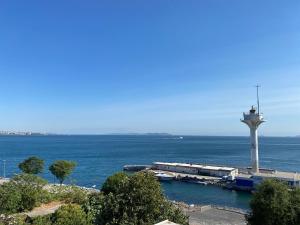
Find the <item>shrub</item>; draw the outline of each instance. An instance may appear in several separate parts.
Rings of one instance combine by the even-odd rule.
[[[8,214],[15,213],[19,211],[20,211],[21,200],[22,198],[21,194],[21,190],[16,187],[16,186],[11,183],[13,182],[7,182],[9,183],[4,183],[4,184],[0,186],[0,213]]]
[[[2,215],[4,214],[0,215],[0,225],[29,225],[25,222],[25,218],[27,218],[23,215]]]
[[[83,206],[83,208],[88,215],[89,215],[92,220],[93,224],[100,224],[101,220],[100,220],[99,216],[101,213],[104,203],[104,197],[103,193],[99,192],[98,193],[94,192],[94,193],[89,194],[87,200]]]
[[[39,216],[32,219],[31,218],[30,224],[35,225],[52,225],[51,215],[48,215],[44,216]]]
[[[87,201],[89,192],[77,186],[52,186],[50,190],[49,190],[52,194],[58,200],[64,201],[66,203],[73,203],[81,205],[85,203]]]
[[[298,188],[295,189],[291,191],[293,192],[290,192],[291,196],[291,202],[293,213],[293,223],[290,225],[299,225],[300,223],[300,189]]]
[[[54,214],[53,217],[54,225],[92,225],[88,216],[82,209],[79,205],[73,204],[68,204],[70,205],[65,205],[60,207]]]
[[[17,175],[10,180],[9,182],[4,184],[0,186],[0,212],[8,214],[13,213],[20,212],[26,210],[30,210],[41,203],[46,201],[45,197],[48,197],[47,192],[43,188],[46,183],[47,182],[43,179],[34,175],[28,174],[20,174],[22,175]]]
[[[20,211],[29,210],[30,210],[42,203],[46,192],[43,188],[47,182],[47,181],[37,176],[30,174],[22,174],[20,175],[16,175],[16,176],[12,178],[10,182],[18,188],[21,194]]]

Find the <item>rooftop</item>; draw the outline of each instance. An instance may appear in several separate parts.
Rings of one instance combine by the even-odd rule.
[[[194,168],[203,169],[212,170],[216,170],[231,171],[236,169],[237,168],[229,167],[217,166],[213,166],[197,164],[180,163],[173,163],[159,162],[155,162],[152,164],[157,165],[161,165],[174,166],[185,167]]]
[[[179,225],[179,224],[171,222],[172,221],[166,220],[164,221],[163,221],[159,223],[155,224],[156,225]]]

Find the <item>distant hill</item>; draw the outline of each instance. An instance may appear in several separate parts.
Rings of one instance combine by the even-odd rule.
[[[110,133],[106,135],[138,135],[136,136],[140,135],[143,136],[141,135],[150,136],[173,136],[172,134],[166,133]]]

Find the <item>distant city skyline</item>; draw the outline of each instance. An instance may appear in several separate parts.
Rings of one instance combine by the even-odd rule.
[[[29,0],[25,2],[21,1],[7,1],[1,3],[0,12],[1,33],[0,38],[0,130],[66,134],[148,133],[168,133],[182,135],[197,135],[244,136],[250,135],[248,128],[240,122],[243,112],[247,112],[251,106],[256,104],[256,84],[260,84],[261,110],[267,122],[261,125],[258,135],[275,136],[293,136],[300,135],[300,2],[295,0],[287,1],[207,1],[132,1],[57,1],[45,2]]]

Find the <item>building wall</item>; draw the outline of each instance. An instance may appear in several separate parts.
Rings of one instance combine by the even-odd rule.
[[[181,173],[198,174],[198,170],[195,168],[182,167],[178,166],[161,165],[156,165],[155,167],[159,170],[163,170],[168,171]]]
[[[228,176],[236,176],[238,172],[238,170],[237,169],[230,171],[221,170],[217,170],[201,168],[197,168],[182,166],[175,166],[169,165],[155,164],[155,168],[159,170],[171,171],[172,172],[185,173],[198,175],[215,176],[219,177]]]

